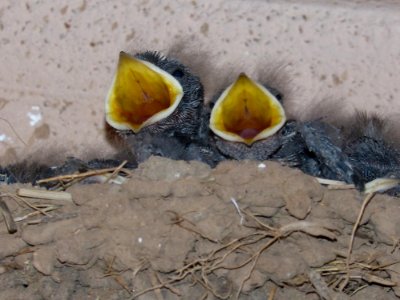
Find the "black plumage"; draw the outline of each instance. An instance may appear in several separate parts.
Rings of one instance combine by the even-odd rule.
[[[369,115],[365,113],[357,112],[354,118],[346,125],[346,129],[342,131],[346,141],[346,143],[343,148],[344,153],[349,157],[350,162],[360,175],[364,182],[368,182],[378,178],[400,178],[400,154],[398,146],[395,142],[397,140],[396,135],[396,129],[390,124],[382,118],[374,114]],[[399,195],[400,188],[397,187],[389,191],[392,195]]]
[[[183,91],[183,97],[178,106],[172,114],[166,118],[154,124],[149,125],[141,130],[142,133],[159,134],[170,137],[173,136],[177,136],[185,138],[189,140],[195,139],[200,125],[200,117],[203,109],[204,93],[203,85],[198,77],[192,74],[191,70],[176,59],[167,57],[162,55],[158,52],[150,51],[136,54],[135,57],[153,64],[173,76],[181,84]]]

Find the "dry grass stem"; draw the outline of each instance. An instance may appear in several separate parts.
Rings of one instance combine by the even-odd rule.
[[[17,226],[7,205],[1,198],[0,201],[0,211],[3,216],[7,229],[8,233],[12,234],[16,232],[17,232]]]
[[[290,223],[279,228],[275,228],[264,223],[250,212],[241,210],[239,205],[234,205],[240,214],[247,221],[252,221],[253,225],[244,223],[242,225],[254,230],[254,232],[237,238],[226,244],[218,247],[203,257],[198,258],[179,269],[175,270],[173,274],[165,281],[139,292],[130,298],[133,299],[151,291],[158,290],[164,288],[170,288],[172,284],[179,282],[189,277],[194,279],[195,283],[201,284],[205,289],[219,299],[227,299],[232,296],[230,291],[227,295],[221,295],[212,287],[210,276],[215,271],[219,269],[230,270],[240,269],[249,265],[249,270],[242,279],[239,287],[234,298],[238,299],[242,292],[244,285],[253,273],[260,255],[273,245],[277,241],[288,236],[294,232],[301,232],[313,236],[322,236],[329,239],[335,239],[336,235],[332,231],[336,228],[322,225],[318,223],[302,221]],[[185,219],[178,212],[168,211],[174,215],[172,223],[198,235],[204,239],[216,244],[220,244],[220,242],[210,238],[198,230],[192,228],[196,225]],[[239,251],[249,256],[237,265],[227,264],[227,259]],[[183,225],[184,221],[192,226]]]
[[[19,188],[16,193],[18,196],[25,197],[33,198],[50,200],[59,201],[65,201],[73,203],[72,202],[72,196],[71,194],[67,192],[57,191],[51,191],[47,190],[37,189]]]
[[[19,222],[24,220],[30,217],[38,215],[42,213],[38,211],[33,211],[35,212],[32,212],[20,217],[15,217],[14,220],[15,222]],[[47,205],[41,209],[44,212],[49,212],[57,209],[61,207],[57,205]],[[40,206],[39,205],[35,206],[40,208]]]
[[[278,287],[274,286],[271,288],[270,294],[269,292],[268,300],[272,300],[274,299],[276,294],[277,288]]]
[[[320,184],[329,186],[328,187],[328,189],[341,189],[339,190],[346,189],[353,189],[355,188],[354,184],[347,184],[346,182],[335,180],[328,179],[316,177],[315,178]]]
[[[116,177],[118,173],[120,173],[123,167],[123,166],[129,161],[125,160],[117,167],[116,167],[108,177],[106,181],[103,183],[107,183],[112,179]]]
[[[375,284],[389,287],[396,286],[396,282],[390,280],[377,275],[380,275],[379,271],[388,270],[387,266],[389,266],[398,262],[394,262],[384,265],[386,266],[380,266],[372,261],[371,264],[362,263],[358,262],[352,262],[347,266],[347,259],[345,260],[336,260],[331,262],[327,265],[320,268],[314,270],[319,273],[323,276],[328,276],[333,277],[332,281],[327,285],[339,290],[339,295],[343,295],[342,290],[348,286],[351,279],[357,281],[362,280],[370,284]],[[356,291],[350,293],[354,294],[361,289],[357,288]],[[375,274],[372,272],[378,272]]]
[[[97,170],[92,170],[76,174],[63,175],[42,179],[37,181],[38,184],[42,184],[54,182],[58,182],[60,187],[63,189],[65,189],[76,183],[81,181],[90,177],[102,175],[108,175],[106,182],[108,182],[119,173],[123,173],[126,176],[131,176],[131,172],[127,169],[122,167],[128,162],[124,160],[118,167],[101,169]]]
[[[370,193],[372,194],[367,194],[367,195],[364,200],[358,216],[356,222],[353,227],[352,232],[350,239],[349,244],[346,261],[346,266],[347,274],[345,279],[342,283],[340,287],[340,291],[344,291],[343,290],[347,285],[349,281],[350,277],[350,263],[351,255],[355,237],[355,234],[357,230],[362,218],[365,211],[366,207],[372,198],[374,197],[375,193]]]
[[[32,204],[28,201],[22,197],[16,196],[18,195],[7,194],[8,196],[12,198],[16,201],[21,201],[28,206],[33,209],[37,211],[46,216],[50,217],[50,215],[45,211],[41,209],[37,206]]]
[[[175,224],[182,228],[197,234],[201,236],[201,237],[210,241],[214,243],[217,243],[218,241],[212,238],[207,236],[199,231],[198,229],[194,228],[195,226],[195,224],[194,224],[180,215],[176,212],[172,211],[166,211],[169,213],[173,214],[173,218],[171,218],[171,224]],[[190,224],[192,226],[190,227],[184,224],[185,222]]]
[[[400,179],[390,178],[378,178],[376,179],[371,181],[365,184],[365,193],[370,194],[380,192],[384,192],[397,186],[400,184]]]
[[[326,187],[330,190],[348,190],[355,189],[355,186],[352,184],[345,184],[341,185],[329,185]]]

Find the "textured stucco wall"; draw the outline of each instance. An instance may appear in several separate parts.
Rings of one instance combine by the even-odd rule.
[[[2,162],[34,152],[41,148],[63,150],[68,154],[83,156],[94,151],[105,153],[113,150],[105,139],[103,115],[104,98],[110,84],[119,52],[145,48],[166,51],[178,41],[197,56],[204,56],[204,65],[212,64],[220,70],[216,73],[210,73],[205,82],[223,80],[225,67],[228,74],[232,65],[254,76],[260,70],[283,63],[297,102],[305,107],[327,98],[350,109],[359,108],[398,118],[400,111],[398,82],[400,77],[400,5],[393,1],[292,1],[248,1],[226,0],[162,1],[158,0],[126,1],[88,1],[83,0],[59,1],[42,0],[21,2],[2,0],[0,5],[0,155]],[[9,122],[28,146],[23,145],[5,120]]]

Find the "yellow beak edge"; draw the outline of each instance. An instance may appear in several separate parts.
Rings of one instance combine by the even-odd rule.
[[[210,129],[217,135],[227,141],[240,142],[250,145],[259,140],[265,139],[274,134],[283,126],[286,121],[286,117],[283,107],[276,97],[260,84],[252,80],[242,72],[233,84],[230,85],[221,95],[216,102],[211,113],[210,122]]]
[[[143,128],[159,121],[167,117],[173,113],[179,104],[183,96],[183,90],[181,84],[171,75],[155,65],[146,61],[138,59],[121,51],[119,58],[118,66],[111,87],[108,92],[105,103],[106,119],[109,125],[120,130],[131,130],[137,134]]]

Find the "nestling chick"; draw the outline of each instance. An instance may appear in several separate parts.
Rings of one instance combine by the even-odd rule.
[[[343,130],[346,138],[346,144],[344,148],[344,153],[348,156],[350,161],[353,166],[359,173],[365,183],[377,178],[400,178],[400,153],[394,142],[395,138],[395,133],[388,123],[376,115],[369,115],[365,113],[357,112],[355,116],[347,126],[347,130]],[[400,188],[396,188],[391,191],[392,194],[399,194]]]
[[[345,147],[344,136],[340,129],[320,120],[316,119],[304,122],[293,120],[286,121],[285,111],[282,104],[276,95],[281,95],[276,90],[256,82],[241,73],[236,81],[223,91],[212,109],[210,120],[210,128],[215,135],[214,139],[216,147],[226,158],[237,159],[277,160],[286,165],[299,168],[310,175],[353,183],[362,191],[367,178],[360,173],[366,172],[357,167],[358,162],[353,159],[355,153],[350,154],[344,151]]]
[[[198,77],[192,74],[188,68],[175,59],[163,56],[157,52],[149,51],[132,56],[121,52],[117,69],[113,82],[106,99],[106,122],[121,132],[135,155],[137,162],[145,161],[150,155],[158,155],[174,159],[199,160],[214,166],[221,158],[210,150],[207,144],[207,140],[201,136],[201,132],[203,113],[203,87]]]
[[[281,143],[279,137],[276,133],[283,127],[286,121],[286,116],[283,107],[275,95],[274,95],[264,86],[254,81],[242,73],[237,80],[224,90],[215,103],[212,109],[209,123],[210,128],[216,136],[215,141],[217,147],[219,151],[229,158],[238,159],[249,159],[264,160],[269,158],[279,147]]]

